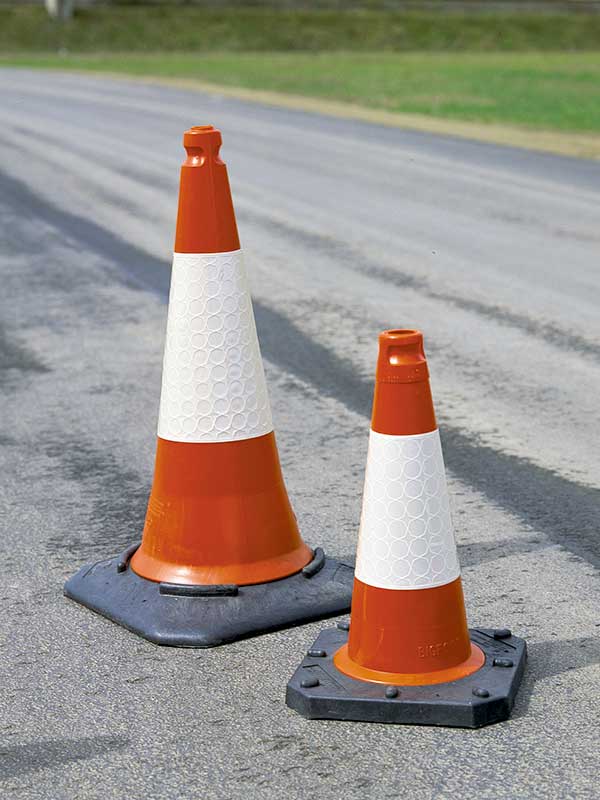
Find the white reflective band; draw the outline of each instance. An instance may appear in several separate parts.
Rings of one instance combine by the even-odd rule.
[[[171,441],[192,442],[232,441],[257,437],[271,432],[273,428],[270,407],[247,280],[241,251],[212,254],[174,254],[171,282],[158,429],[158,436]]]
[[[381,434],[371,430],[369,444],[355,576],[363,583],[382,588],[400,590],[431,588],[453,582],[460,573],[449,507],[444,464],[438,430],[424,434],[401,436]]]

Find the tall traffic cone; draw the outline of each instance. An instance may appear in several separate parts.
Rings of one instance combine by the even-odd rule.
[[[225,164],[220,159],[221,133],[210,125],[189,129],[182,140],[188,155],[182,167],[159,417],[155,473],[141,545],[134,545],[117,558],[86,566],[65,584],[65,594],[153,642],[180,646],[205,647],[348,610],[351,597],[352,569],[309,548],[301,539],[281,474],[266,385]]]
[[[508,718],[523,673],[527,645],[506,629],[468,629],[457,554],[449,508],[443,458],[430,389],[422,333],[412,330],[391,330],[380,335],[372,418],[352,604],[351,624],[323,631],[288,684],[287,704],[306,717],[334,719],[477,727]]]

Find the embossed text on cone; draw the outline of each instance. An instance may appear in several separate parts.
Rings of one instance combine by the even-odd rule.
[[[442,450],[434,412],[421,332],[406,330],[385,331],[380,337],[375,389],[349,633],[345,626],[323,631],[288,684],[287,703],[306,717],[403,723],[477,727],[508,718],[523,672],[526,656],[525,642],[504,629],[468,629],[457,553],[449,507]]]
[[[204,647],[342,612],[350,605],[352,572],[348,566],[326,557],[321,549],[311,550],[300,536],[281,473],[262,362],[225,165],[220,158],[221,133],[210,126],[192,128],[183,135],[187,156],[181,171],[179,204],[164,358],[155,473],[141,544],[132,546],[122,556],[85,567],[65,584],[65,594],[146,638],[161,644]]]

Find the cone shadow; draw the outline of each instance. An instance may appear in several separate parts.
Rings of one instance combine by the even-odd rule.
[[[54,739],[3,748],[0,761],[0,779],[4,780],[79,761],[91,759],[109,753],[125,749],[129,743],[129,739],[122,737],[110,736],[85,737],[74,739]]]

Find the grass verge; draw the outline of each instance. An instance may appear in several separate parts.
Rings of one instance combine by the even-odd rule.
[[[191,80],[250,90],[267,91],[347,103],[391,113],[483,124],[515,126],[525,129],[600,135],[600,53],[567,54],[563,53],[430,53],[384,54],[356,53],[223,54],[155,53],[151,54],[59,55],[16,55],[0,58],[0,64],[97,71],[139,76]]]
[[[460,51],[535,50],[600,50],[600,14],[463,13],[401,12],[386,8],[298,9],[263,7],[205,7],[166,4],[153,6],[94,6],[78,9],[70,22],[61,25],[50,20],[42,7],[24,5],[0,6],[0,52],[24,50],[41,52],[64,48],[81,52],[108,51],[277,51],[281,52],[313,50],[391,51],[454,50]]]

